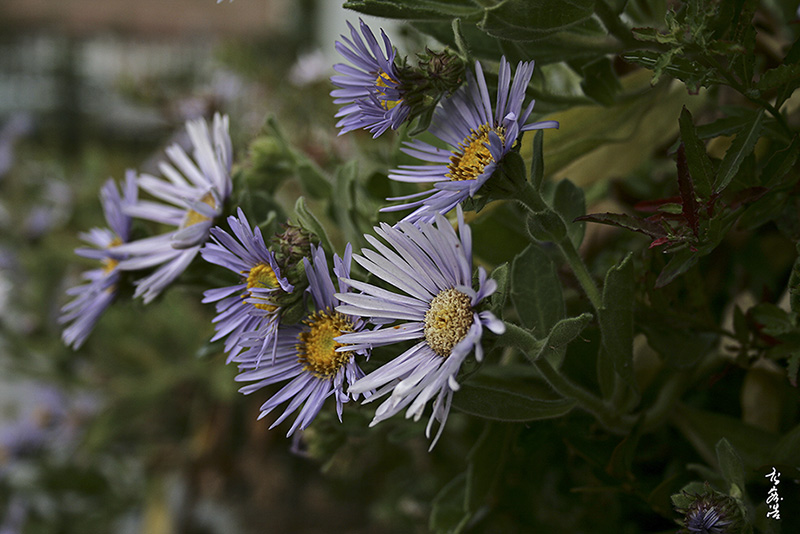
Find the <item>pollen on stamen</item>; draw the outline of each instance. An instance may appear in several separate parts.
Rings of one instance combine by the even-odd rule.
[[[453,152],[448,165],[448,172],[445,176],[452,181],[456,181],[476,179],[483,173],[486,166],[495,160],[494,159],[489,148],[489,134],[493,131],[504,142],[504,127],[491,128],[488,124],[482,124],[477,131],[472,129],[471,134],[462,141],[459,145],[460,152]]]
[[[102,269],[105,274],[112,272],[117,266],[119,264],[120,260],[111,257],[107,257],[102,260],[103,265]],[[124,243],[120,238],[115,236],[111,242],[106,246],[106,249],[111,249]]]
[[[379,88],[383,87],[391,87],[386,82],[388,81],[397,84],[399,83],[385,72],[381,71],[377,77],[375,83],[378,92],[381,96],[385,97],[389,96]],[[402,100],[394,100],[380,99],[381,107],[387,111],[392,109],[399,104]]]
[[[195,224],[211,220],[211,218],[201,214],[194,210],[190,210],[187,212],[181,227],[186,228]],[[200,202],[204,203],[214,209],[217,208],[215,199],[210,192],[204,195],[200,200]]]
[[[474,317],[470,297],[454,288],[450,288],[439,293],[431,300],[429,308],[426,312],[424,319],[424,336],[427,343],[436,354],[443,357],[449,356],[454,346],[466,336],[474,321]]]
[[[340,313],[326,310],[316,312],[307,318],[304,322],[310,329],[299,334],[296,347],[298,360],[303,366],[304,370],[311,373],[316,377],[328,379],[334,377],[342,366],[349,362],[352,356],[352,351],[346,351],[336,352],[338,348],[346,345],[335,341],[335,337],[354,331],[352,322]]]
[[[258,288],[275,289],[280,287],[277,277],[273,269],[267,264],[262,263],[251,268],[249,272],[244,272],[241,274],[247,274],[246,280],[248,292],[242,296],[243,298],[252,297],[259,298],[261,295],[254,295],[250,290],[254,288]],[[271,312],[276,310],[278,306],[266,304],[253,304],[256,308]]]

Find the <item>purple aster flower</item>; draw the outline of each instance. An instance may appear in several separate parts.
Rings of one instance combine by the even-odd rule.
[[[82,274],[85,283],[68,289],[67,294],[74,298],[62,307],[59,323],[67,325],[62,332],[62,338],[66,345],[77,349],[83,344],[101,315],[115,298],[120,276],[120,263],[127,256],[120,252],[120,246],[127,242],[130,236],[131,218],[124,213],[124,207],[137,202],[137,188],[134,171],[128,171],[121,193],[113,180],[109,179],[101,188],[100,197],[108,228],[93,228],[90,232],[80,234],[81,239],[95,248],[83,247],[75,249],[76,254],[103,263],[100,268],[90,270]]]
[[[347,39],[343,34],[340,41],[336,41],[336,49],[350,64],[335,64],[334,69],[341,74],[331,77],[332,83],[338,87],[330,93],[336,104],[344,104],[335,117],[343,117],[336,125],[341,128],[340,135],[361,128],[365,129],[373,133],[373,137],[378,137],[389,128],[396,129],[405,121],[409,114],[409,107],[403,100],[404,93],[402,89],[398,70],[395,64],[396,51],[382,29],[383,50],[371,30],[364,22],[360,21],[361,36],[348,21],[352,39]]]
[[[358,395],[348,391],[346,387],[365,375],[355,361],[355,354],[367,355],[367,347],[350,348],[334,339],[343,334],[361,331],[365,323],[359,318],[335,310],[340,303],[337,296],[349,292],[349,284],[344,280],[350,277],[351,249],[348,245],[343,259],[333,256],[334,273],[339,279],[339,293],[337,294],[329,273],[326,256],[322,248],[312,247],[312,260],[303,259],[309,283],[308,291],[311,295],[316,310],[307,316],[302,325],[280,326],[277,333],[276,354],[274,362],[259,359],[258,350],[250,350],[236,357],[241,372],[235,379],[241,382],[253,382],[239,389],[242,393],[249,394],[271,384],[288,381],[286,385],[261,406],[260,419],[280,405],[289,402],[284,411],[270,427],[276,426],[300,408],[299,413],[287,435],[306,428],[318,414],[325,400],[332,395],[335,399],[337,413],[341,422],[343,404],[351,399],[358,400]],[[370,395],[369,389],[363,389],[364,398]]]
[[[478,290],[472,288],[471,231],[463,219],[461,207],[457,209],[460,237],[441,214],[435,214],[436,224],[420,221],[417,225],[402,221],[392,228],[383,222],[375,231],[394,251],[372,236],[365,236],[375,250],[365,249],[353,258],[369,272],[398,289],[401,293],[392,292],[367,283],[345,280],[362,294],[336,294],[344,304],[336,308],[339,312],[365,317],[378,324],[400,321],[398,325],[380,330],[346,334],[336,339],[340,342],[352,344],[355,349],[381,346],[412,340],[419,341],[399,356],[371,373],[350,387],[350,394],[376,389],[376,394],[369,400],[389,394],[388,398],[378,407],[371,426],[407,408],[406,417],[420,418],[428,401],[435,398],[426,433],[429,438],[434,419],[440,423],[431,447],[435,445],[446,422],[454,391],[459,389],[456,376],[464,360],[474,350],[478,362],[483,358],[481,339],[485,327],[498,335],[505,331],[504,323],[487,311],[477,312],[478,304],[497,289],[496,281],[487,278],[484,268],[478,270]]]
[[[476,75],[467,72],[467,84],[443,102],[435,114],[430,132],[450,146],[450,150],[439,148],[420,140],[405,143],[404,152],[429,163],[425,165],[403,165],[389,173],[389,178],[400,182],[433,183],[433,189],[421,193],[386,199],[392,201],[405,201],[401,204],[387,207],[381,211],[394,211],[415,208],[404,220],[411,221],[421,220],[432,221],[436,212],[444,214],[477,192],[493,173],[502,159],[512,148],[524,131],[558,127],[557,121],[545,121],[526,124],[534,105],[534,100],[523,110],[526,89],[534,68],[534,62],[519,62],[512,82],[510,66],[504,56],[500,62],[497,98],[493,109],[481,64],[476,61]]]
[[[122,270],[136,270],[159,266],[152,274],[135,282],[136,286],[135,297],[142,296],[146,304],[151,301],[187,268],[208,238],[213,222],[222,212],[224,204],[231,192],[232,147],[228,129],[228,117],[215,114],[211,131],[203,118],[187,122],[187,130],[194,148],[193,159],[178,145],[173,145],[165,151],[173,163],[161,162],[159,166],[164,178],[143,174],[138,179],[139,187],[163,202],[141,200],[125,210],[129,215],[176,227],[175,231],[131,242],[120,249],[130,256],[119,265]]]
[[[255,359],[259,363],[264,353],[269,349],[275,350],[275,335],[280,319],[279,308],[274,298],[281,292],[289,293],[295,288],[281,273],[274,255],[267,247],[258,227],[251,227],[240,207],[237,211],[238,217],[228,217],[231,235],[219,227],[211,228],[211,241],[200,252],[206,261],[229,269],[242,277],[240,284],[204,291],[203,303],[216,302],[217,315],[214,320],[216,333],[211,342],[227,336],[224,349],[229,353],[228,363],[240,353],[242,348],[239,344],[245,334],[260,338],[260,346]]]

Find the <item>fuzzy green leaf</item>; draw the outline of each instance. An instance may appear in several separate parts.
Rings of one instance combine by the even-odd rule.
[[[507,452],[515,432],[515,427],[507,424],[500,424],[489,422],[481,435],[469,453],[466,483],[465,508],[473,513],[484,505],[488,497],[493,490],[502,472]]]
[[[631,387],[635,389],[636,385],[633,374],[633,314],[634,292],[633,265],[630,254],[617,265],[611,268],[607,273],[603,289],[602,302],[598,318],[601,331],[603,348],[609,353],[616,373]]]
[[[474,3],[468,0],[405,0],[401,2],[389,0],[351,0],[344,3],[344,8],[379,17],[412,20],[450,20],[455,17],[466,17],[479,14],[482,10],[476,7]]]
[[[581,87],[585,95],[602,105],[609,106],[614,104],[616,100],[616,95],[621,91],[621,86],[614,70],[610,59],[606,57],[601,57],[585,64],[582,68],[583,79],[581,83]]]
[[[578,248],[581,244],[583,240],[585,232],[585,223],[574,221],[585,214],[585,199],[583,190],[566,178],[557,184],[552,203],[554,210],[559,213],[567,225],[567,233],[574,246]]]
[[[743,491],[745,487],[745,482],[744,469],[741,457],[736,450],[726,438],[722,438],[717,443],[715,448],[717,460],[722,475],[729,484],[738,486],[739,490]]]
[[[329,251],[333,250],[325,228],[307,206],[304,197],[300,196],[295,203],[294,209],[298,222],[299,226],[309,231],[318,236],[323,247]]]
[[[521,323],[525,327],[538,337],[544,337],[558,321],[565,316],[565,308],[561,285],[554,266],[549,257],[536,245],[530,245],[514,258],[511,269],[511,298]]]
[[[533,41],[544,38],[550,34],[563,30],[587,20],[593,15],[594,7],[594,0],[503,0],[493,6],[485,9],[484,17],[478,28],[497,38],[519,41]]]
[[[509,422],[523,422],[560,417],[568,413],[575,405],[575,400],[554,398],[548,392],[526,385],[527,378],[515,379],[511,377],[500,378],[479,374],[467,380],[453,396],[453,406],[459,410],[484,419]]]

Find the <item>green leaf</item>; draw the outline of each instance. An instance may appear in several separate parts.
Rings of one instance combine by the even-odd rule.
[[[481,374],[469,378],[453,396],[452,405],[460,411],[485,419],[508,422],[525,422],[560,417],[570,412],[577,402],[573,399],[555,399],[545,390],[540,390],[518,380],[514,381],[510,378],[498,379]]]
[[[706,493],[708,490],[707,483],[693,481],[683,487],[680,492],[671,496],[671,500],[675,509],[688,509],[690,505],[694,502],[696,496]]]
[[[520,213],[522,209],[513,203],[495,204],[494,209],[483,211],[471,224],[473,240],[473,254],[489,264],[497,264],[513,261],[511,260],[531,242],[526,234],[524,222],[525,215]]]
[[[727,439],[723,437],[717,443],[715,448],[716,452],[717,461],[724,479],[730,484],[738,487],[739,491],[745,491],[745,479],[744,468],[741,457],[736,450]]]
[[[779,437],[775,434],[745,423],[735,418],[717,413],[681,406],[675,412],[671,420],[685,436],[707,463],[712,464],[716,463],[716,445],[720,439],[725,438],[736,448],[746,470],[754,469],[772,460],[771,455],[773,446]]]
[[[636,450],[638,446],[643,428],[641,417],[629,434],[615,447],[608,464],[606,468],[607,473],[616,478],[627,478],[631,477],[631,471]]]
[[[558,243],[562,241],[567,234],[567,230],[566,223],[560,215],[551,209],[544,209],[546,210],[530,213],[526,220],[526,227],[531,238],[538,242],[549,242]]]
[[[783,104],[792,94],[800,82],[800,76],[792,82],[789,82],[780,89],[775,100],[775,105],[778,110]],[[800,38],[797,38],[794,42],[784,58],[783,65],[794,65],[800,63]]]
[[[772,69],[765,71],[761,76],[756,86],[759,90],[764,91],[772,89],[784,84],[790,84],[796,87],[800,80],[800,64],[782,64]]]
[[[466,17],[479,14],[482,10],[476,7],[474,3],[468,0],[404,0],[400,2],[389,0],[351,0],[344,3],[344,8],[379,17],[412,20],[445,20],[449,21],[454,17]]]
[[[525,163],[518,151],[512,150],[503,157],[499,169],[501,171],[503,179],[508,181],[512,184],[525,184],[527,179]]]
[[[493,6],[485,9],[484,19],[478,25],[481,30],[496,38],[520,41],[533,41],[544,38],[550,34],[563,30],[587,20],[593,15],[594,7],[594,0],[503,0]]]
[[[466,493],[466,473],[461,473],[443,487],[433,499],[429,524],[430,531],[441,533],[456,534],[463,531],[472,514],[464,509],[464,505]]]
[[[681,48],[674,48],[662,53],[648,50],[637,50],[625,52],[621,57],[626,61],[631,62],[653,71],[653,77],[650,84],[655,84],[663,74],[667,74],[684,82],[688,91],[692,93],[697,93],[701,87],[724,83],[723,79],[713,69],[709,69],[698,63],[680,54]]]
[[[800,425],[797,425],[783,436],[776,444],[772,455],[775,462],[795,466],[800,465]]]
[[[773,304],[769,303],[760,303],[750,309],[749,313],[754,321],[760,325],[760,330],[767,335],[776,337],[795,332],[797,328],[797,316],[793,313],[788,312]]]
[[[591,313],[584,313],[579,316],[566,318],[559,321],[554,325],[545,339],[538,342],[536,346],[532,350],[528,350],[524,355],[532,362],[533,362],[543,357],[549,361],[552,367],[558,369],[561,365],[566,352],[566,348],[568,344],[578,337],[592,319]]]
[[[661,288],[668,284],[676,278],[687,271],[698,262],[699,253],[690,249],[686,248],[675,253],[659,275],[655,283],[655,288]]]
[[[660,354],[666,364],[674,368],[683,369],[695,364],[698,360],[708,354],[719,343],[719,337],[716,333],[702,330],[687,317],[665,312],[659,308],[646,308],[642,307],[636,309],[635,315],[637,328],[644,332],[647,338],[648,345]]]
[[[536,190],[540,192],[544,174],[543,149],[543,144],[544,130],[537,130],[533,139],[533,148],[531,162],[530,179]]]
[[[576,339],[586,326],[592,317],[590,313],[584,313],[579,316],[566,318],[559,321],[554,325],[547,337],[544,350],[557,347],[564,346]]]
[[[351,160],[337,169],[334,188],[328,213],[336,222],[345,240],[353,244],[355,249],[365,244],[362,233],[355,222],[356,210],[353,188],[358,176],[358,164],[356,160]]]
[[[436,108],[437,110],[436,102],[433,102],[432,105],[427,106],[422,113],[413,117],[413,122],[408,132],[408,135],[413,137],[421,134],[429,130]]]
[[[712,122],[695,127],[697,135],[700,139],[708,139],[720,136],[728,136],[736,134],[751,122],[752,118],[752,114],[746,113],[743,115],[735,115],[723,117]]]
[[[761,172],[762,180],[762,184],[766,187],[775,187],[782,184],[784,177],[794,168],[795,164],[800,156],[800,136],[795,135],[791,142],[787,147],[774,151]]]
[[[597,356],[595,366],[597,378],[601,393],[604,399],[609,399],[612,397],[615,383],[615,375],[613,362],[607,350],[601,346]]]
[[[318,236],[324,249],[330,251],[334,250],[333,249],[324,227],[312,212],[307,207],[304,197],[301,196],[297,198],[294,208],[298,221],[298,225]]]
[[[628,254],[618,265],[613,267],[607,272],[603,289],[602,305],[598,312],[598,316],[602,337],[602,345],[611,357],[615,371],[631,388],[636,389],[636,384],[633,373],[633,321],[634,287],[632,255]]]
[[[614,70],[611,60],[607,57],[603,56],[587,63],[582,68],[583,79],[581,83],[581,87],[585,95],[602,105],[609,106],[615,103],[617,94],[621,91],[621,86]]]
[[[585,232],[585,223],[574,221],[585,214],[585,199],[583,190],[567,179],[563,179],[557,184],[554,195],[552,204],[555,211],[560,214],[567,225],[567,233],[575,248],[579,247],[583,240]]]
[[[637,28],[633,28],[631,32],[634,38],[640,41],[649,42],[654,42],[662,44],[678,44],[676,36],[671,33],[663,33],[656,28],[650,27],[641,27]]]
[[[714,173],[710,158],[709,158],[704,144],[700,139],[697,134],[690,111],[684,105],[679,121],[681,136],[685,149],[685,153],[691,177],[697,194],[701,200],[708,200],[711,196]]]
[[[720,165],[718,172],[717,179],[714,186],[714,192],[718,193],[725,189],[735,176],[745,158],[751,154],[760,135],[764,110],[760,109],[755,115],[751,124],[738,133],[725,155]]]
[[[642,233],[654,238],[663,237],[667,237],[667,232],[662,226],[655,222],[640,217],[632,216],[627,214],[607,213],[595,213],[574,218],[576,220],[611,225]]]
[[[330,197],[333,187],[316,164],[304,157],[298,162],[296,170],[300,183],[307,194],[314,199],[326,199]]]
[[[490,310],[499,318],[503,319],[503,312],[507,299],[509,290],[510,268],[508,263],[503,263],[495,268],[491,274],[491,278],[497,282],[497,289],[490,297]]]
[[[516,433],[516,428],[512,425],[489,422],[468,455],[468,465],[466,477],[466,485],[465,508],[473,513],[483,506],[496,485],[504,466],[508,449],[511,444]]]
[[[557,275],[555,267],[550,259],[539,246],[531,244],[514,258],[511,269],[511,298],[522,325],[538,337],[544,337],[558,321],[565,316],[565,306],[560,281]]]

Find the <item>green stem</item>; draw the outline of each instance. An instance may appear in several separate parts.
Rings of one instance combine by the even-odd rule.
[[[516,194],[515,198],[521,203],[530,211],[534,213],[544,211],[550,209],[539,193],[527,180],[523,185],[517,187],[515,193]]]
[[[565,236],[556,244],[578,280],[596,311],[600,309],[602,301],[600,292],[580,255],[569,237]],[[543,199],[539,193],[527,180],[524,184],[518,184],[515,198],[527,208],[533,215],[548,211],[559,216]]]
[[[567,237],[557,244],[562,253],[585,292],[595,310],[599,312],[602,303],[601,294],[586,266],[574,245],[570,239]]]
[[[715,58],[711,57],[708,61],[700,61],[717,70],[725,79],[730,87],[734,89],[751,102],[760,106],[773,116],[780,126],[787,134],[791,139],[795,133],[788,124],[783,116],[778,109],[767,101],[759,97],[750,96],[748,88],[740,82]]]
[[[622,42],[625,47],[630,48],[641,48],[641,43],[636,40],[633,36],[630,29],[622,22],[616,13],[606,4],[604,0],[597,0],[595,4],[595,9],[596,13],[611,34]]]
[[[562,375],[546,358],[538,358],[531,361],[551,388],[562,397],[576,400],[579,406],[584,410],[593,415],[602,426],[611,432],[619,434],[626,434],[630,429],[633,422],[630,416],[621,416],[599,398]],[[510,336],[509,345],[520,347],[533,347],[539,345],[540,341],[535,339],[528,331],[513,323],[506,322],[506,331],[502,337]]]
[[[725,361],[724,357],[715,351],[704,357],[701,363],[693,368],[677,372],[665,382],[653,404],[645,411],[644,428],[645,433],[659,427],[674,411],[675,407],[684,393],[688,389],[700,379],[709,375],[713,369]]]

